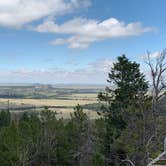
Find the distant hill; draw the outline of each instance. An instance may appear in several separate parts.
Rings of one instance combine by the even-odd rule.
[[[104,91],[105,85],[100,85],[76,84],[37,84],[39,83],[33,84],[20,84],[22,83],[14,84],[10,84],[6,83],[8,84],[0,84],[0,98],[17,98],[40,99],[62,99],[60,98],[66,99],[74,97],[70,95],[84,95],[87,99],[86,95],[86,93],[88,97],[90,95],[92,96],[97,95],[99,92]]]

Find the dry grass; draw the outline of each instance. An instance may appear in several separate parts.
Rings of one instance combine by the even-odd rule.
[[[80,94],[82,93],[79,94],[79,93],[76,94],[72,94],[67,97],[69,97],[73,99],[87,100],[92,100],[97,101],[97,94],[89,93],[82,94],[84,93]]]
[[[66,119],[70,118],[70,113],[73,113],[74,111],[75,110],[68,108],[70,109],[66,108],[68,109],[55,109],[52,111],[56,111],[58,115],[57,116],[58,118],[62,118],[62,116],[65,120]],[[84,111],[88,116],[90,119],[95,119],[99,117],[97,113],[97,112],[86,109]]]
[[[9,100],[10,104],[17,105],[17,106],[28,105],[32,105],[37,107],[46,106],[57,106],[64,107],[68,107],[70,108],[52,108],[52,110],[57,112],[58,114],[58,118],[65,118],[65,119],[70,117],[70,112],[71,114],[74,110],[72,107],[76,106],[78,104],[82,105],[89,104],[97,103],[97,101],[96,94],[72,94],[74,95],[69,95],[67,96],[68,100],[62,99],[10,99],[10,98],[8,99],[0,98],[0,103],[4,103],[6,105],[8,101]],[[85,109],[85,113],[91,118],[89,119],[96,119],[98,116],[96,112],[91,110]],[[12,111],[15,112],[21,112],[19,111]],[[37,108],[36,111],[38,111]]]
[[[82,105],[96,103],[94,100],[78,100],[70,99],[72,100],[57,99],[2,99],[1,97],[0,102],[7,102],[9,100],[11,104],[12,103],[16,105],[22,105],[24,104],[38,106],[62,106],[66,107],[67,106],[71,107],[72,106],[76,106],[78,104]]]

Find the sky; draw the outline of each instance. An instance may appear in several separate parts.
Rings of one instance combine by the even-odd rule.
[[[105,84],[107,79],[108,73],[112,65],[116,60],[117,56],[124,54],[130,59],[141,63],[141,70],[146,73],[144,60],[143,58],[148,49],[154,55],[165,48],[166,34],[166,14],[165,10],[166,0],[27,0],[0,0],[0,83],[37,83],[54,84],[58,83],[69,84]]]

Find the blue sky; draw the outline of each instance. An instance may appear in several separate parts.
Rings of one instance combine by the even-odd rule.
[[[159,51],[165,48],[166,34],[166,14],[165,10],[166,0],[28,0],[7,0],[4,2],[0,2],[0,41],[1,45],[0,54],[0,83],[37,83],[81,83],[100,84],[106,83],[107,74],[112,64],[120,54],[124,54],[132,60],[139,61],[144,69],[144,65],[142,57],[148,49],[151,53]]]

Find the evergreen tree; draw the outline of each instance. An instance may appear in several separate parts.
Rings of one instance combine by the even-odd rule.
[[[4,127],[6,127],[10,125],[11,119],[11,115],[9,111],[0,111],[0,129]]]
[[[140,66],[138,63],[129,61],[129,59],[124,55],[117,57],[117,62],[113,64],[113,66],[111,69],[111,70],[108,75],[108,78],[107,82],[110,83],[110,87],[106,87],[106,93],[104,94],[100,93],[99,95],[99,99],[101,100],[108,101],[114,104],[115,103],[121,104],[119,105],[124,108],[126,107],[130,104],[132,104],[136,102],[140,94],[144,94],[146,93],[148,88],[148,84],[145,80],[145,77],[143,73],[141,73],[139,68]]]
[[[141,97],[139,96],[144,96],[146,93],[148,88],[148,84],[145,80],[145,76],[140,72],[139,66],[140,65],[135,62],[131,62],[125,55],[121,55],[123,56],[118,57],[117,62],[113,64],[113,68],[112,66],[110,73],[108,75],[108,80],[107,80],[110,85],[111,86],[107,87],[105,93],[99,93],[98,97],[101,101],[105,101],[107,103],[106,105],[102,107],[102,109],[105,113],[106,130],[105,139],[104,152],[106,156],[107,157],[111,158],[115,158],[114,155],[118,155],[117,153],[123,153],[123,155],[119,155],[125,157],[124,156],[124,152],[125,153],[122,149],[118,149],[116,153],[116,149],[113,150],[113,143],[118,139],[122,132],[127,126],[126,113],[127,115],[127,108],[132,105],[136,106],[139,98]],[[113,152],[115,154],[112,154],[112,150]]]

